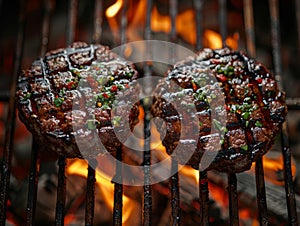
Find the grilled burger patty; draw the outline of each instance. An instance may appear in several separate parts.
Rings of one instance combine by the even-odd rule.
[[[154,117],[164,118],[165,124],[165,136],[162,141],[168,153],[183,164],[191,165],[194,169],[199,169],[199,164],[204,153],[217,151],[217,155],[207,169],[214,169],[224,172],[239,172],[249,169],[253,161],[267,152],[270,148],[285,118],[287,110],[284,100],[285,94],[278,89],[274,76],[260,63],[240,52],[226,48],[217,50],[204,49],[195,57],[176,64],[167,72],[166,79],[159,84],[151,111]],[[177,111],[178,107],[186,110],[184,114],[189,114],[189,107],[195,109],[193,117],[198,120],[184,121],[185,116]],[[188,94],[192,95],[192,105],[180,99]],[[170,82],[180,85],[180,89],[174,90]],[[172,100],[180,102],[180,106],[172,107]],[[174,151],[179,143],[183,145],[180,150]],[[197,138],[191,141],[191,133],[195,133]],[[191,150],[189,145],[194,142],[196,148]],[[187,161],[182,161],[187,154],[191,156]],[[217,98],[219,89],[222,94],[223,98]],[[182,122],[187,130],[182,129]]]
[[[65,49],[59,49],[48,52],[44,58],[35,61],[28,70],[23,71],[19,77],[16,96],[17,104],[20,118],[31,132],[35,138],[45,149],[53,151],[59,154],[63,154],[67,157],[94,157],[103,151],[95,141],[94,136],[97,134],[105,148],[112,154],[121,143],[114,133],[115,127],[122,127],[121,122],[121,117],[129,117],[130,127],[135,126],[138,113],[138,106],[133,103],[131,110],[120,107],[118,114],[113,118],[111,113],[113,101],[114,103],[117,94],[126,95],[131,95],[127,90],[137,77],[137,72],[130,63],[123,61],[115,54],[111,52],[108,48],[101,45],[87,45],[86,43],[78,42]],[[79,150],[78,145],[76,143],[76,138],[83,142],[84,150]]]

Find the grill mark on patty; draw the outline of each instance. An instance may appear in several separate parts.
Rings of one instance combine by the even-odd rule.
[[[96,127],[99,135],[104,136],[103,131],[109,131],[105,135],[104,141],[108,143],[107,149],[112,151],[121,144],[116,138],[114,134],[114,127],[111,120],[111,109],[104,108],[99,103],[98,96],[107,93],[107,88],[115,95],[121,91],[126,85],[130,84],[137,78],[137,72],[130,63],[122,59],[106,47],[99,45],[88,45],[84,43],[73,43],[69,48],[54,50],[47,53],[45,57],[39,59],[32,64],[31,68],[25,71],[19,76],[19,80],[17,94],[20,117],[30,131],[36,135],[40,143],[44,143],[46,148],[53,149],[57,148],[57,152],[62,152],[69,157],[82,157],[75,144],[74,135],[85,136],[90,139],[91,128],[88,126]],[[74,131],[72,113],[73,99],[80,109],[85,108],[86,114],[77,114],[76,122],[83,126],[81,131]],[[131,118],[130,125],[131,129],[136,123],[138,108],[134,105],[129,112],[125,109],[120,112]],[[77,90],[78,82],[86,81],[84,89]],[[104,78],[103,84],[97,82],[96,78]],[[104,64],[104,69],[95,69],[100,65]],[[88,106],[88,97],[92,101],[92,105]],[[93,153],[87,153],[91,156],[97,155],[96,151]],[[111,107],[112,102],[106,104]],[[83,90],[89,86],[89,90]],[[113,78],[111,82],[108,77]],[[82,77],[83,73],[85,73],[85,77]],[[37,91],[32,95],[34,90]],[[49,145],[45,144],[50,141]],[[110,98],[114,98],[112,94]],[[88,120],[92,120],[91,124]]]
[[[194,88],[193,80],[191,75],[197,70],[201,70],[210,69],[222,85],[222,89],[225,96],[225,106],[229,121],[226,124],[226,128],[220,128],[226,132],[221,150],[209,168],[227,172],[240,172],[248,169],[258,156],[262,156],[270,147],[275,138],[275,132],[279,130],[278,126],[284,120],[286,113],[286,106],[284,102],[284,94],[278,90],[275,79],[263,65],[253,59],[248,58],[244,53],[225,48],[218,50],[210,50],[206,49],[199,53],[197,57],[180,62],[167,72],[167,80],[172,80],[185,89]],[[211,134],[211,123],[214,123],[214,119],[211,119],[211,109],[209,109],[207,100],[203,100],[200,94],[200,100],[195,100],[196,109],[200,120],[202,119],[204,123],[200,127],[198,144],[196,150],[183,150],[186,152],[193,152],[190,160],[186,164],[198,169],[200,160],[205,150],[205,143],[208,143],[209,137],[213,138],[217,134]],[[162,141],[170,155],[175,147],[172,139]],[[166,104],[163,101],[161,104],[155,103],[152,110],[155,116],[161,116],[160,111],[155,109],[156,105],[164,109]],[[172,127],[169,127],[169,132],[173,134],[181,134],[177,131],[172,131]],[[199,87],[195,87],[194,93],[198,93]],[[222,114],[222,105],[218,111]],[[207,89],[210,87],[206,85],[202,89]],[[182,153],[178,153],[180,163],[180,155],[185,155]],[[218,105],[209,106],[215,109]],[[276,113],[280,115],[275,117]]]

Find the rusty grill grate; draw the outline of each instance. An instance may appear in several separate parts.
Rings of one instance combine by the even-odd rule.
[[[7,118],[5,122],[5,137],[3,159],[1,170],[0,207],[0,219],[1,225],[5,225],[10,180],[14,130],[16,117],[16,113],[14,96],[17,78],[21,68],[23,56],[25,35],[27,2],[21,0],[20,4],[17,39],[13,64],[11,92],[0,91],[0,100],[8,103]],[[287,125],[284,123],[281,134],[282,152],[284,160],[284,172],[287,206],[288,216],[290,225],[298,225],[297,210],[291,172],[291,152],[289,146],[287,134]],[[40,156],[36,142],[33,141],[29,179],[28,196],[25,225],[34,225]],[[284,80],[282,65],[280,40],[278,0],[269,0],[269,8],[271,25],[272,47],[274,67],[274,72],[280,81]],[[255,170],[257,195],[257,204],[259,211],[259,221],[261,225],[268,225],[269,221],[263,166],[263,160],[258,159]],[[59,156],[58,163],[59,169],[55,221],[55,225],[64,225],[64,213],[66,194],[66,179],[65,174],[66,160],[65,156]],[[255,32],[252,0],[243,0],[245,37],[246,37],[246,49],[252,57],[256,57]],[[89,166],[87,173],[86,209],[85,214],[85,225],[93,225],[95,195],[95,171],[93,167]],[[230,225],[239,225],[237,182],[237,174],[228,174],[228,192]],[[209,219],[208,207],[209,195],[207,172],[199,171],[199,197],[201,205],[200,214],[201,225],[209,225]],[[54,2],[44,0],[44,5],[42,21],[40,55],[44,55],[48,48],[51,17],[54,10]],[[94,0],[93,11],[92,42],[100,44],[103,34],[104,1]],[[67,11],[66,45],[72,44],[77,30],[78,20],[78,0],[69,0]],[[170,177],[171,183],[170,193],[171,195],[172,225],[180,225],[181,220],[180,209],[180,197],[178,173]],[[195,13],[196,26],[196,42],[194,49],[199,50],[203,47],[202,42],[203,29],[201,25],[202,20],[204,0],[192,0]],[[122,201],[123,188],[122,184],[115,183],[113,215],[113,225],[122,225]],[[143,225],[152,225],[152,185],[145,185],[143,201]],[[227,29],[227,17],[226,0],[218,0],[219,27],[223,45],[226,45]],[[168,37],[171,42],[177,42],[178,37],[175,24],[178,13],[178,0],[169,0],[169,15],[171,19],[171,30]],[[123,0],[123,6],[121,12],[119,45],[127,42],[126,31],[128,23],[126,13],[129,4],[128,0]],[[152,0],[147,0],[146,19],[144,34],[144,40],[152,39],[151,18]],[[151,156],[150,151],[144,151],[144,177],[146,184],[150,184],[151,170],[150,172]],[[144,133],[146,137],[150,134],[150,113],[148,103],[142,103],[145,111],[144,124]],[[300,110],[300,102],[298,98],[287,98],[288,110]],[[153,72],[151,62],[146,62],[143,69],[144,77],[151,76]],[[296,14],[298,19],[298,39],[300,49],[300,10],[297,10],[300,6],[300,1],[296,1]],[[116,163],[116,175],[122,178],[122,167]],[[145,150],[150,150],[150,142],[144,142]],[[178,168],[177,162],[172,160],[172,169]],[[117,159],[121,161],[121,150],[117,150]],[[88,163],[94,166],[98,163],[92,158]],[[0,1],[0,8],[4,5],[4,1]]]

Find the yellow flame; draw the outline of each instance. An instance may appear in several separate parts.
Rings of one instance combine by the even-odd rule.
[[[98,188],[100,194],[110,211],[113,211],[114,189],[114,184],[109,180],[105,174],[98,170],[96,170],[96,174],[95,176],[96,180],[96,184],[95,184]],[[67,163],[66,171],[67,175],[77,175],[86,178],[87,176],[87,171],[88,165],[86,161],[87,160],[77,159],[72,160],[70,159]],[[126,225],[130,226],[132,223],[132,216],[134,212],[135,211],[139,208],[138,204],[127,196],[123,194],[123,208],[122,225]]]
[[[116,15],[119,11],[121,8],[123,4],[123,0],[117,0],[114,4],[107,8],[106,12],[106,16],[109,18],[111,18],[115,16],[116,16]]]
[[[198,184],[199,182],[199,171],[192,168],[193,167],[187,166],[183,166],[180,170],[180,174],[184,176],[184,177],[188,177],[192,179],[195,184]]]

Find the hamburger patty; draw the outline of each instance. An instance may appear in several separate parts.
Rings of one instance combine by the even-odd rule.
[[[215,169],[224,172],[239,172],[249,169],[253,161],[267,152],[270,148],[285,119],[287,108],[284,101],[286,95],[278,89],[274,76],[262,64],[240,52],[225,48],[217,50],[204,49],[195,57],[176,64],[167,72],[166,77],[158,86],[151,111],[154,117],[164,118],[165,124],[165,132],[160,134],[166,134],[162,141],[169,155],[171,155],[182,164],[190,165],[195,168]],[[188,96],[192,97],[190,103],[182,98]],[[185,120],[186,115],[197,120]],[[181,103],[175,107],[171,101]],[[181,87],[175,90],[173,83]],[[209,161],[209,155],[213,156],[213,161]],[[178,108],[184,109],[183,113],[178,111]],[[201,160],[206,152],[205,159]]]
[[[131,109],[121,107],[126,102],[119,103],[120,107],[116,116],[112,116],[112,107],[117,95],[128,96],[126,100],[130,101],[130,87],[137,77],[137,72],[131,64],[123,60],[104,46],[100,45],[88,45],[85,43],[77,42],[65,49],[59,49],[48,52],[44,58],[35,61],[29,69],[23,71],[19,77],[16,95],[17,105],[19,112],[19,116],[38,142],[47,150],[54,151],[59,154],[63,154],[67,157],[84,157],[89,158],[105,152],[103,148],[95,139],[95,135],[100,139],[106,150],[112,153],[122,144],[116,136],[114,131],[118,128],[123,128],[122,121],[122,117],[129,117],[130,129],[137,123],[138,107],[136,103],[130,103]],[[83,150],[77,146],[76,141],[82,143]],[[121,133],[126,136],[126,131]]]

